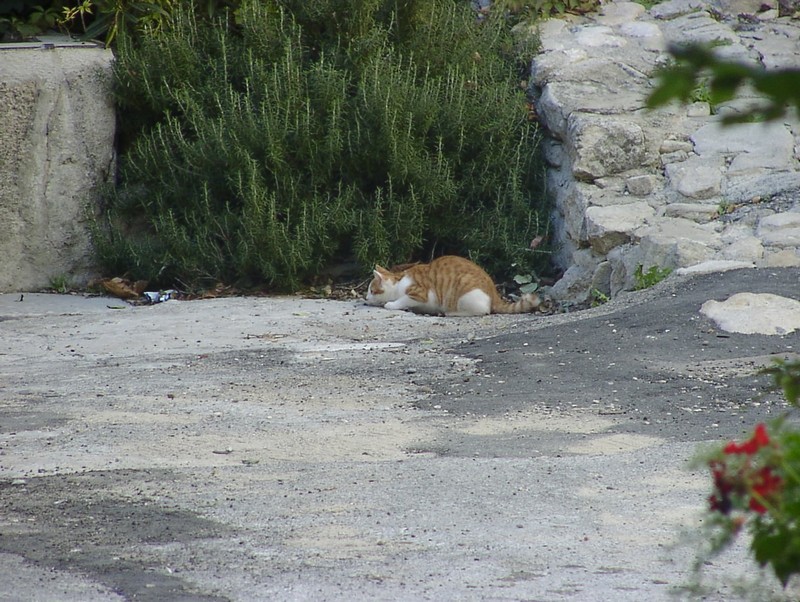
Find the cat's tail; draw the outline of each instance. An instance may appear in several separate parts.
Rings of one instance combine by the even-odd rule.
[[[524,294],[518,301],[512,303],[504,300],[498,296],[493,301],[491,309],[492,313],[505,314],[511,314],[532,312],[537,310],[542,311],[547,311],[546,308],[550,301],[542,300],[537,294]]]

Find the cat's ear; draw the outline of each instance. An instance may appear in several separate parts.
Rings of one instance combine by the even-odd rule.
[[[389,275],[390,277],[390,272],[384,268],[377,264],[375,266],[374,272],[375,277],[381,280],[385,280]]]

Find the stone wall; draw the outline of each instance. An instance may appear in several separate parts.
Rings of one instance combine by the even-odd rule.
[[[40,43],[36,44],[0,44],[0,292],[34,290],[49,286],[52,279],[66,278],[75,284],[84,284],[92,275],[92,251],[86,210],[97,203],[98,187],[113,175],[115,115],[110,92],[111,51],[93,45],[77,44]]]
[[[647,9],[632,2],[607,2],[597,15],[548,20],[540,26],[542,52],[533,62],[532,73],[538,115],[547,132],[545,154],[548,165],[548,191],[555,203],[556,261],[567,273],[552,289],[553,297],[584,300],[593,288],[609,295],[633,287],[635,268],[704,266],[713,269],[762,265],[800,265],[800,123],[795,116],[771,123],[751,123],[721,128],[718,119],[727,111],[739,111],[758,100],[750,92],[712,111],[706,102],[651,111],[644,108],[644,100],[654,86],[653,72],[671,58],[666,51],[668,42],[716,42],[719,55],[772,67],[800,66],[800,21],[778,17],[778,10],[765,10],[764,3],[743,0],[726,14],[752,13],[738,17],[724,17],[724,7],[710,5],[703,0],[671,0]]]

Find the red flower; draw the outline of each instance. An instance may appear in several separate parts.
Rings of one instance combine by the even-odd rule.
[[[750,509],[760,514],[764,514],[767,510],[760,500],[766,500],[779,490],[782,484],[782,478],[772,473],[771,467],[765,467],[757,472],[752,487],[752,491],[759,496],[757,500],[755,496],[750,499],[749,505]]]
[[[734,490],[734,486],[726,472],[726,466],[724,462],[717,460],[713,460],[709,462],[714,481],[715,493],[708,498],[710,509],[726,515],[730,512],[733,506],[731,498],[731,494]]]
[[[770,442],[765,426],[762,422],[756,425],[753,436],[747,441],[741,444],[732,441],[727,444],[723,451],[726,454],[742,454],[753,455],[761,448],[767,446]]]

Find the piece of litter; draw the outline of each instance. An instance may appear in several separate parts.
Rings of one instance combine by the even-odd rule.
[[[175,290],[169,289],[171,290],[159,291],[147,291],[142,293],[148,302],[152,304],[164,302],[171,299],[176,292]]]

